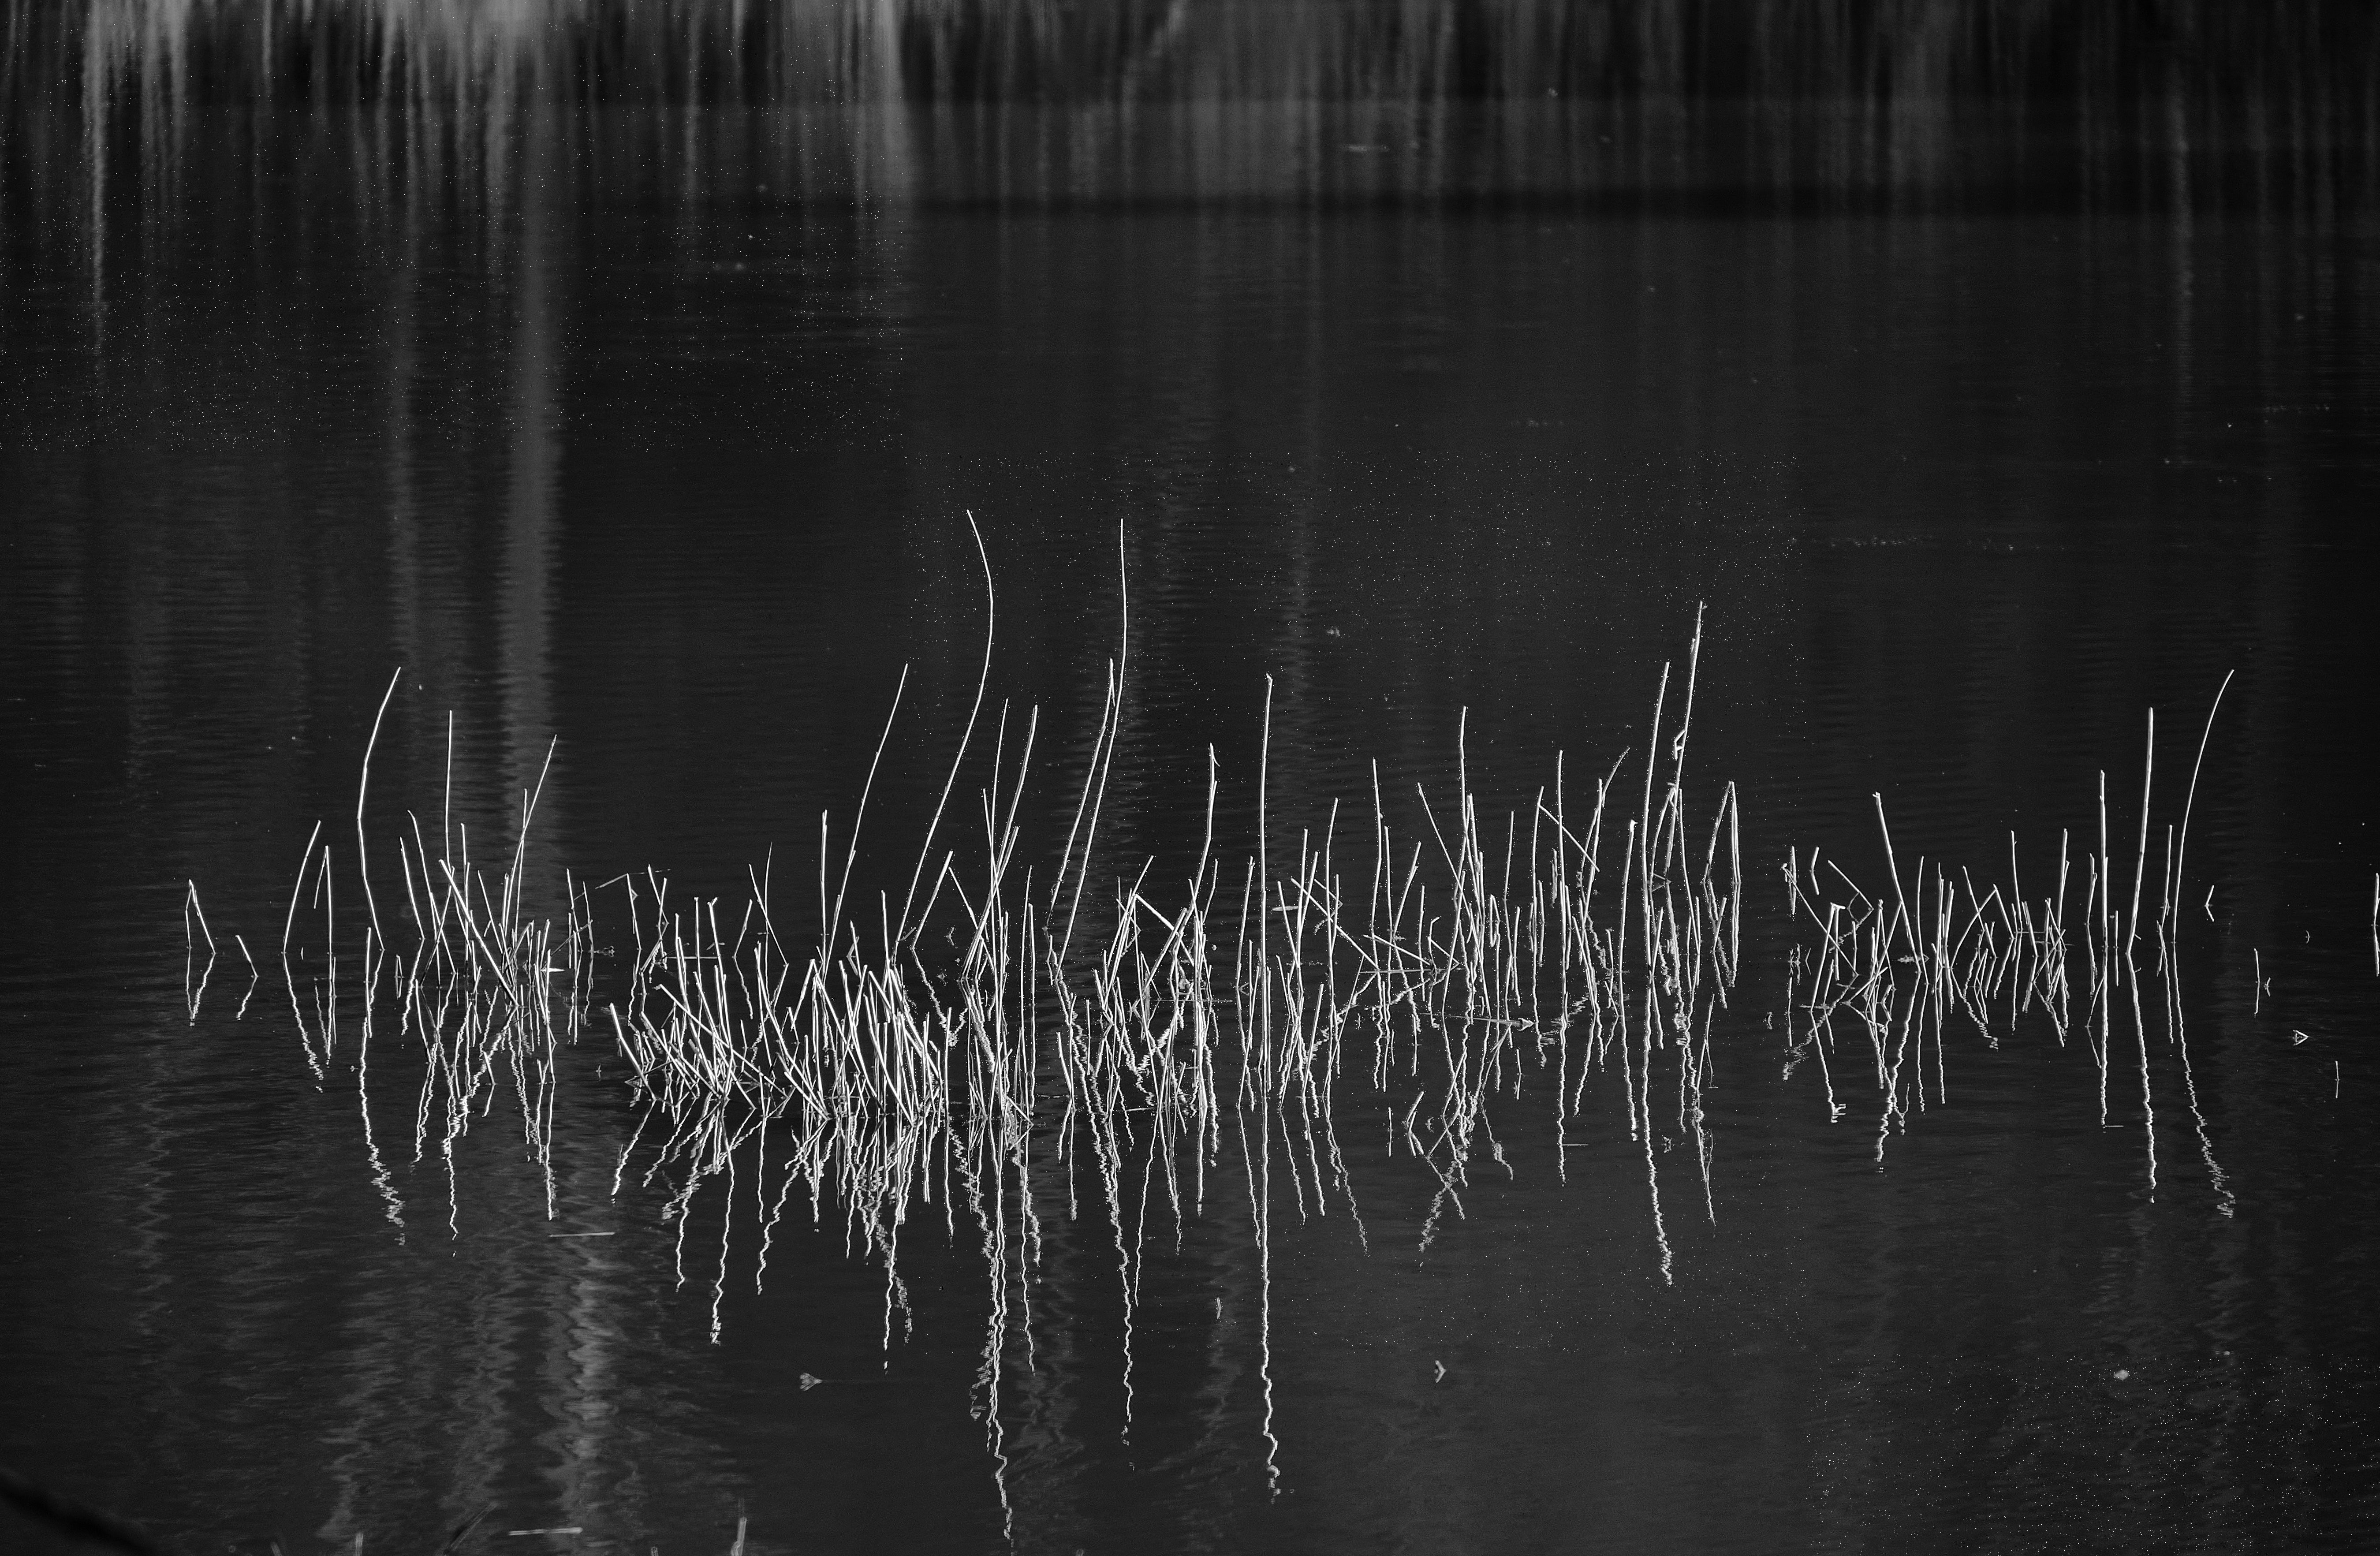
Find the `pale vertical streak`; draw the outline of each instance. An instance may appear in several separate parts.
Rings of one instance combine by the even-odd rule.
[[[533,86],[522,168],[511,394],[511,443],[497,648],[506,772],[532,773],[551,729],[552,613],[551,583],[557,548],[562,367],[559,351],[551,189],[558,160],[552,114],[535,101]]]

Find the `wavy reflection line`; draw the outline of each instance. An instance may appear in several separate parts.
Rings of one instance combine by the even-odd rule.
[[[622,1334],[614,1314],[622,1263],[606,1244],[590,1239],[549,1240],[559,1264],[552,1277],[563,1299],[546,1347],[543,1408],[554,1424],[542,1440],[550,1459],[542,1473],[553,1490],[560,1523],[627,1538],[638,1530],[633,1508],[619,1505],[621,1485],[612,1457],[612,1440],[621,1411],[614,1398]],[[572,1176],[573,1204],[600,1205],[601,1168],[590,1165]]]

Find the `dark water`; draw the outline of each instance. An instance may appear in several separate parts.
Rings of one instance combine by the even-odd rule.
[[[0,1463],[145,1523],[185,1550],[429,1550],[482,1507],[481,1548],[707,1551],[845,1550],[2358,1550],[2380,1544],[2373,816],[2369,740],[2380,407],[2374,27],[2356,7],[1769,6],[355,6],[329,14],[91,3],[10,8],[0,189],[0,610],[11,774],[0,1010],[12,1089],[0,1145]],[[1049,1178],[1030,1320],[1009,1331],[999,1454],[974,1416],[988,1297],[978,1228],[924,1206],[903,1242],[904,1321],[832,1202],[780,1227],[757,1292],[749,1205],[720,1191],[682,1223],[617,1163],[638,1113],[590,1031],[556,1104],[553,1216],[507,1090],[445,1170],[411,1158],[415,1086],[393,1044],[310,1073],[285,999],[227,954],[194,1020],[185,995],[183,893],[268,961],[310,827],[341,836],[381,689],[405,667],[372,766],[377,808],[436,808],[454,710],[457,808],[492,833],[556,738],[535,890],[656,866],[696,893],[740,893],[748,865],[815,872],[820,810],[851,813],[903,666],[911,667],[857,868],[897,892],[974,694],[982,596],[971,510],[1000,591],[990,694],[1043,717],[1029,856],[1047,870],[1091,749],[1128,580],[1133,652],[1099,871],[1188,871],[1214,747],[1222,832],[1248,835],[1268,675],[1274,845],[1371,792],[1452,783],[1459,722],[1484,812],[1644,749],[1655,688],[1706,606],[1693,769],[1740,786],[1747,888],[1742,983],[1713,1031],[1710,1201],[1674,1176],[1661,1259],[1625,1118],[1591,1110],[1557,1142],[1543,1079],[1497,1106],[1501,1148],[1447,1218],[1357,1064],[1336,1115],[1361,1219],[1281,1197],[1262,1251],[1236,1164],[1182,1232],[1151,1240],[1128,1329],[1111,1222]],[[1786,1064],[1789,847],[1884,880],[1875,795],[1902,851],[2004,881],[2013,830],[2030,890],[2095,834],[2105,771],[2121,852],[2155,708],[2160,835],[2228,672],[2194,799],[2175,966],[2188,1046],[2144,1045],[2155,1116],[2041,1021],[1949,1028],[1941,1096],[1879,1148],[1875,1080],[1838,1052],[1839,1122],[1809,1065]]]

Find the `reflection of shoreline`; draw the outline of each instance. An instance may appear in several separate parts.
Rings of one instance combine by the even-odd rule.
[[[1580,12],[1569,0],[1418,0],[1394,7],[1331,4],[1204,5],[1152,0],[1079,6],[1061,0],[765,0],[731,6],[606,0],[373,0],[297,11],[270,0],[72,0],[50,8],[13,0],[11,28],[38,55],[72,45],[138,67],[163,90],[307,99],[444,96],[455,103],[538,83],[548,95],[583,103],[953,102],[1485,100],[1570,95],[1749,101],[1772,95],[1894,103],[1949,96],[2123,94],[2153,101],[2167,71],[2255,92],[2289,71],[2352,85],[2378,23],[2358,8],[2317,4],[2166,6],[2150,15],[1985,0],[1920,0],[1888,8],[1829,0],[1750,8],[1718,0]]]
[[[641,121],[632,162],[723,188],[767,182],[779,199],[1016,201],[1536,199],[1904,204],[1912,200],[2168,207],[2229,193],[2285,207],[2354,196],[2368,176],[2374,18],[2319,6],[2206,9],[2180,32],[2112,19],[2087,27],[2070,10],[1940,0],[1892,11],[1814,0],[1778,15],[1713,4],[1624,9],[1583,21],[1563,0],[1422,0],[1412,6],[955,5],[944,0],[652,6],[601,0],[492,6],[401,0],[292,14],[257,0],[197,8],[156,0],[82,0],[48,18],[17,0],[18,59],[0,86],[9,115],[73,106],[82,120],[92,243],[134,164],[155,195],[186,160],[221,156],[220,140],[190,128],[206,106],[285,107],[455,176],[455,188],[506,206],[507,141],[537,135],[538,107],[617,111]],[[724,130],[687,117],[697,108],[740,116]],[[573,124],[592,150],[616,132]]]

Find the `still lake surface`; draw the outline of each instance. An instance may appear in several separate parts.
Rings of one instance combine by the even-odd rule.
[[[2359,1550],[2380,1545],[2380,978],[2371,728],[2380,485],[2380,192],[2369,20],[2317,5],[2152,40],[1986,4],[1921,6],[1882,38],[1856,7],[1787,6],[1806,47],[1687,21],[1587,37],[1554,5],[1409,6],[1385,32],[1361,7],[369,7],[322,15],[92,3],[12,9],[0,200],[0,639],[10,777],[0,993],[0,1462],[198,1550],[432,1550],[476,1512],[484,1550]],[[1389,791],[1451,793],[1461,754],[1490,833],[1553,781],[1644,761],[1657,689],[1704,620],[1690,783],[1698,817],[1736,784],[1745,882],[1741,978],[1710,1030],[1708,1206],[1682,1150],[1658,1238],[1633,1113],[1593,1101],[1564,1127],[1531,1056],[1448,1215],[1439,1170],[1399,1147],[1402,1091],[1349,1064],[1333,1114],[1353,1202],[1255,1204],[1229,1149],[1205,1207],[1124,1262],[1106,1202],[1050,1167],[988,1424],[983,1233],[939,1197],[901,1241],[902,1314],[834,1202],[798,1196],[755,1278],[765,1156],[671,1217],[674,1180],[618,1170],[642,1116],[603,1027],[563,1055],[549,1184],[505,1088],[445,1162],[412,1149],[419,1071],[384,1037],[360,1086],[351,1032],[318,1076],[282,992],[226,950],[192,1013],[185,895],[270,964],[311,827],[343,845],[381,692],[403,667],[371,763],[374,837],[443,798],[496,836],[556,743],[534,825],[533,900],[652,867],[687,893],[742,900],[748,869],[815,876],[822,810],[842,839],[906,666],[855,867],[860,897],[904,885],[976,692],[984,598],[971,512],[998,590],[990,706],[1040,711],[1023,859],[1049,871],[1098,736],[1128,587],[1131,655],[1093,881],[1191,871],[1215,760],[1219,852],[1251,852],[1260,759],[1275,849]],[[2088,1042],[2039,1018],[1946,1025],[1937,1096],[1884,1132],[1867,1037],[1841,1030],[1828,1094],[1786,1046],[1813,921],[1792,918],[1784,866],[1818,846],[1872,890],[1886,876],[1878,797],[1901,857],[2040,887],[2098,837],[2101,773],[2124,854],[2157,711],[2147,893],[2224,678],[2192,803],[2171,982],[2187,1039],[2156,1018],[2108,1103]]]

